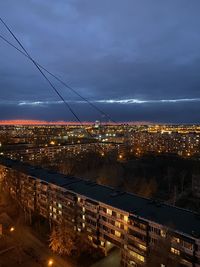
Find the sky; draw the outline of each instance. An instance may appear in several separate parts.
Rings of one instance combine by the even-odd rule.
[[[7,0],[0,2],[0,16],[13,31],[34,59],[43,66],[59,77],[80,94],[104,111],[115,121],[139,121],[167,123],[200,123],[200,117],[200,18],[199,14],[200,6],[200,0],[136,0],[103,0],[99,1],[85,0]],[[74,117],[48,84],[30,60],[8,45],[0,37],[0,120],[31,120],[60,121],[76,121]],[[56,88],[82,121],[93,121],[97,120],[106,121],[107,119],[53,78],[48,76]],[[16,42],[0,22],[0,34],[19,47]]]

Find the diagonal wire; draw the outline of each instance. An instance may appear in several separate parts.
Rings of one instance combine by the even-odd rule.
[[[63,97],[52,83],[45,74],[34,60],[30,55],[28,52],[19,40],[7,25],[0,16],[0,20],[9,32],[20,46],[23,50],[27,56],[33,63],[45,79],[56,93],[58,95],[65,105],[70,111],[79,123],[82,125],[82,123],[78,116],[76,114],[71,107],[65,100]]]
[[[0,20],[9,32],[20,46],[23,50],[27,56],[33,63],[45,79],[53,89],[63,102],[65,105],[70,111],[74,116],[80,124],[82,126],[84,126],[82,122],[70,106],[65,100],[63,97],[52,83],[41,69],[35,61],[30,55],[28,52],[19,40],[7,25],[0,16]],[[89,131],[84,127],[83,128],[92,139],[93,137]],[[97,143],[98,148],[104,153],[104,152],[101,146]]]
[[[48,69],[44,67],[36,61],[34,62],[42,69],[46,72],[53,77],[63,85],[70,90],[75,94],[78,96],[92,107],[102,115],[108,119],[108,120],[113,122],[114,123],[118,123],[110,117],[110,115],[105,112],[97,106],[95,105],[86,98],[79,93],[65,82],[62,80],[57,76],[48,70]],[[15,49],[19,52],[26,57],[30,59],[30,57],[25,53],[9,41],[4,37],[5,36],[0,35],[0,38],[9,45]]]

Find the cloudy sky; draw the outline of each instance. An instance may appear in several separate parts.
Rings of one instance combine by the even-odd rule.
[[[175,123],[177,122],[196,123],[200,122],[200,20],[199,12],[200,8],[200,0],[122,0],[103,0],[99,1],[89,0],[7,0],[0,2],[0,15],[19,38],[35,60],[66,82],[74,89],[112,117],[116,121],[143,121]],[[19,119],[64,120],[74,120],[74,118],[63,104],[32,63],[0,38],[0,120]],[[102,116],[61,84],[48,76],[62,95],[80,117],[84,121],[100,119],[105,120]],[[17,45],[1,23],[0,26],[0,34],[16,45]]]

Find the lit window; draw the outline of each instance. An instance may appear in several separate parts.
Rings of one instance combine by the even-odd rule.
[[[108,214],[112,216],[112,210],[108,209],[107,209],[107,214]]]
[[[128,222],[128,216],[125,215],[124,217],[124,221],[127,222]]]
[[[180,255],[180,251],[172,247],[171,248],[171,252],[176,255]]]
[[[180,239],[176,237],[173,237],[173,241],[177,242],[175,243],[180,243]]]
[[[147,247],[141,244],[138,244],[139,248],[145,251],[146,251],[147,248],[145,248]]]
[[[120,228],[121,224],[117,221],[116,220],[115,225],[116,227]]]
[[[88,238],[91,242],[93,240],[92,236],[88,236]]]
[[[130,251],[130,253],[132,256],[140,261],[145,262],[145,260],[144,256],[141,255],[133,251]]]
[[[101,246],[104,246],[105,243],[102,241],[101,242]]]
[[[59,202],[58,207],[58,208],[62,209],[62,206]]]
[[[160,231],[160,235],[164,238],[166,238],[166,231],[162,230]]]
[[[121,233],[119,231],[115,231],[115,235],[118,237],[121,237]]]

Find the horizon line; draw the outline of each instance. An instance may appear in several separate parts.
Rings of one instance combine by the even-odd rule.
[[[24,125],[29,126],[33,125],[37,126],[42,125],[80,125],[89,125],[94,124],[97,122],[104,125],[126,125],[124,124],[133,125],[179,125],[199,125],[199,123],[185,123],[181,122],[177,123],[163,122],[141,121],[129,121],[109,122],[102,122],[98,120],[94,121],[84,121],[81,123],[74,121],[68,121],[60,120],[52,121],[44,120],[40,120],[30,119],[32,120],[26,119],[14,119],[12,120],[0,120],[0,126],[7,126]]]
[[[101,122],[97,120],[95,121],[84,121],[81,123],[73,121],[67,121],[59,120],[53,121],[41,120],[37,120],[19,119],[15,119],[13,120],[0,120],[0,125],[4,126],[9,125],[88,125],[95,124],[97,121],[105,125],[117,125],[126,124],[141,125],[154,124],[153,122],[143,121],[139,121],[117,122]]]

